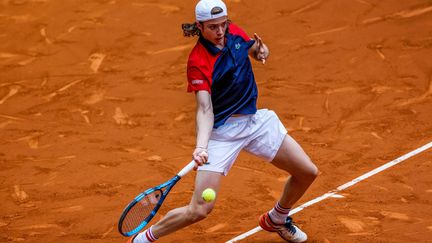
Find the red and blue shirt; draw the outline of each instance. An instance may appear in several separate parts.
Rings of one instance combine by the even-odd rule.
[[[208,91],[211,95],[214,115],[214,128],[221,126],[232,114],[255,114],[257,110],[256,105],[258,92],[250,60],[248,54],[251,47],[255,41],[248,37],[246,33],[237,26],[231,23],[225,36],[226,40],[224,48],[221,50],[202,37],[200,37],[190,54],[187,66],[188,92],[204,90]]]

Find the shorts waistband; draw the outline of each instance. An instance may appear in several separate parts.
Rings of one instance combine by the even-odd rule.
[[[247,122],[255,119],[255,115],[257,114],[246,114],[248,115],[240,116],[232,116],[227,119],[224,124],[224,125],[228,126],[232,126],[238,124]]]
[[[228,118],[225,122],[225,124],[233,124],[245,122],[251,119],[255,114],[245,114],[247,115],[237,116],[232,116]]]
[[[255,122],[258,119],[266,114],[269,110],[267,109],[258,109],[256,113],[255,114],[251,114],[237,115],[231,116],[225,121],[224,125],[233,125],[246,122],[251,120]]]

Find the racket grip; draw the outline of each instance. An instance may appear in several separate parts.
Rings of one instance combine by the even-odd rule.
[[[195,161],[193,160],[188,164],[177,174],[179,177],[183,177],[185,175],[193,169],[195,165]]]

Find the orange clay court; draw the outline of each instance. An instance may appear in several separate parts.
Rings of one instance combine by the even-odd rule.
[[[194,21],[195,0],[176,1],[130,0],[0,0],[0,242],[126,242],[117,231],[117,220],[126,204],[140,192],[168,180],[189,161],[195,144],[195,95],[186,93],[186,60],[197,39],[182,37],[181,24]],[[258,106],[275,110],[291,135],[299,142],[320,169],[320,175],[298,205],[314,199],[349,181],[432,141],[432,2],[428,0],[393,1],[387,0],[266,0],[227,0],[230,19],[242,27],[251,37],[256,31],[272,51],[265,66],[253,60],[260,95]],[[404,161],[294,215],[294,220],[308,233],[310,242],[432,242],[432,149],[428,149]],[[259,215],[275,205],[287,174],[244,152],[223,181],[215,209],[206,220],[163,238],[158,242],[226,242],[256,227]],[[178,183],[168,197],[154,221],[171,209],[188,203],[192,193],[194,175],[193,171]],[[282,242],[277,234],[259,231],[240,242]]]

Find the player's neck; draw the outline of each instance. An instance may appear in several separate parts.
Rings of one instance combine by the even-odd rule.
[[[214,46],[221,50],[223,49],[225,45],[223,44],[217,44]]]

